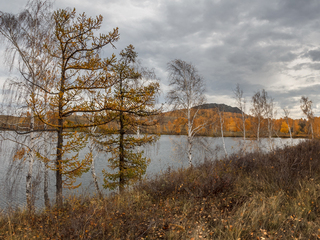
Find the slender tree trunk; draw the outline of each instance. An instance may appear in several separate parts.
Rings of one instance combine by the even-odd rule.
[[[31,110],[30,128],[30,146],[29,161],[29,165],[27,174],[26,179],[26,193],[27,207],[30,212],[32,212],[34,207],[33,205],[34,205],[32,198],[33,198],[32,187],[32,180],[33,166],[35,158],[35,154],[34,150],[35,144],[35,138],[34,127],[35,123],[34,112]],[[34,94],[35,94],[35,89],[34,85],[31,85],[31,93]],[[34,78],[33,81],[34,83]]]
[[[50,137],[51,133],[46,132],[44,136],[45,136],[45,139],[44,139],[47,143],[45,147],[45,153],[44,151],[45,156],[47,159],[48,160],[44,161],[44,200],[45,206],[48,210],[51,206],[50,205],[50,201],[48,192],[48,188],[49,184],[48,185],[49,177],[49,169],[48,162],[50,161],[51,145]],[[48,97],[46,92],[44,97],[45,105],[46,106],[48,107]],[[44,128],[45,129],[47,129],[47,125],[45,123]],[[49,109],[46,110],[49,111]]]
[[[289,131],[291,141],[291,145],[293,145],[293,141],[291,129],[288,118],[287,119],[287,123]]]
[[[187,151],[189,163],[189,167],[192,167],[192,129],[190,115],[190,108],[187,109],[188,124],[188,128],[187,145]]]
[[[97,192],[100,199],[102,199],[103,195],[102,197],[102,192],[100,190],[97,177],[95,170],[95,159],[97,155],[93,157],[93,152],[94,148],[92,139],[93,138],[89,137],[89,149],[92,157],[91,168],[91,172],[92,176],[95,186]]]
[[[46,209],[48,209],[52,206],[50,206],[50,201],[48,193],[48,187],[49,173],[49,169],[48,162],[46,159],[44,162],[44,193],[44,201]],[[45,151],[44,153],[46,158],[49,159],[50,151],[50,143],[47,143],[49,144],[45,146]],[[46,133],[45,136],[45,140],[49,141],[49,133]],[[46,129],[46,126],[45,127]]]
[[[219,112],[220,124],[221,132],[221,136],[224,150],[226,158],[227,156],[228,158],[228,155],[224,139],[224,129],[223,131],[224,120],[222,115],[220,111]]]
[[[119,141],[119,192],[122,193],[124,189],[125,183],[125,179],[124,174],[125,168],[124,145],[124,133],[125,135],[124,128],[124,113],[122,112],[123,104],[123,98],[124,100],[122,85],[122,77],[120,74],[120,87],[119,85],[120,91],[120,108],[121,110],[119,118],[120,122],[120,129],[119,134],[120,132]]]
[[[58,121],[59,126],[60,126],[58,130],[58,138],[57,147],[56,166],[56,204],[58,207],[62,207],[63,202],[62,195],[62,163],[61,165],[62,160],[62,156],[63,138],[63,127],[62,129],[63,120],[61,117]]]
[[[46,161],[44,164],[44,198],[45,206],[48,210],[50,207],[50,201],[48,193],[48,181],[49,177],[48,170],[48,164]]]
[[[124,172],[125,169],[124,164],[125,159],[124,158],[124,118],[122,111],[120,114],[120,129],[119,153],[119,192],[121,193],[123,192],[125,183]]]
[[[137,129],[137,137],[140,141],[140,129],[138,124]],[[140,154],[140,146],[139,147],[138,145],[137,150]],[[140,120],[139,116],[138,119],[139,120]]]
[[[31,119],[30,130],[31,128],[30,139],[30,151],[28,159],[29,159],[29,165],[27,174],[26,179],[26,193],[27,207],[30,212],[33,211],[33,206],[32,195],[32,176],[34,160],[35,156],[34,151],[34,141],[35,141],[34,137],[34,133],[32,132],[34,129],[34,116],[32,116]]]
[[[312,120],[310,120],[310,124],[311,128],[312,139],[314,139],[314,135],[313,128]]]
[[[63,153],[62,155],[63,141],[63,103],[65,88],[65,70],[62,70],[61,75],[60,89],[58,103],[58,123],[57,138],[56,161],[55,163],[56,167],[56,204],[59,208],[62,207],[63,203],[63,197],[62,193],[63,189],[62,172],[62,159]],[[64,65],[66,59],[62,59],[62,65]]]
[[[242,111],[242,115],[243,127],[243,137],[244,141],[246,138],[246,134],[245,121],[245,117]]]
[[[269,139],[273,138],[272,137],[272,131],[271,127],[272,129],[271,124],[271,119],[270,118],[266,119],[268,120],[268,131]]]
[[[95,170],[95,157],[93,157],[91,167],[91,172],[94,182],[96,190],[100,199],[102,199],[103,198],[102,193],[99,187],[98,181]]]
[[[188,137],[187,142],[188,140],[187,146],[187,150],[189,162],[189,167],[192,167],[192,140],[190,136],[188,134]]]

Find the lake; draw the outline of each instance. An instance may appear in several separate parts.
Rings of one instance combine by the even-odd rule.
[[[147,169],[146,177],[151,177],[155,174],[164,171],[169,167],[173,168],[188,167],[188,160],[186,152],[184,148],[186,144],[186,136],[166,135],[162,135],[157,143],[140,149],[145,152],[145,156],[149,157],[151,161]],[[6,174],[12,158],[9,150],[13,145],[12,143],[3,141],[2,145],[2,149],[0,173],[1,178],[0,197],[0,208],[6,208],[9,206],[17,206],[22,207],[26,204],[25,197],[25,190],[26,168],[25,164],[16,165],[15,176],[11,181],[6,181]],[[211,160],[223,158],[225,155],[221,138],[204,137],[195,141],[193,151],[193,163],[195,164],[206,159]],[[248,152],[252,151],[258,146],[257,141],[253,140],[244,140],[240,138],[235,138],[229,137],[224,139],[227,153],[231,154],[240,150]],[[81,187],[75,190],[68,190],[64,189],[64,196],[71,194],[93,194],[95,190],[92,179],[91,172],[84,173],[77,181],[77,183],[82,183]],[[291,144],[291,139],[274,138],[270,140],[266,138],[262,138],[259,144],[261,151],[268,151],[275,147],[280,147]],[[102,189],[102,169],[107,169],[108,154],[100,154],[97,158],[95,168]],[[51,171],[49,183],[49,193],[51,201],[54,201],[55,193],[55,177]],[[35,202],[36,207],[43,207],[44,205],[42,196],[43,192],[42,185],[39,185],[37,191],[37,198]],[[293,144],[297,144],[304,139],[293,139]],[[80,155],[87,154],[88,148],[81,151]],[[106,195],[109,192],[104,189]]]

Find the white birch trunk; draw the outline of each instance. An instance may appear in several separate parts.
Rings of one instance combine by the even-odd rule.
[[[220,123],[221,131],[221,136],[224,150],[226,158],[227,156],[228,158],[228,155],[224,139],[224,132],[223,128],[224,122],[223,115],[222,117],[220,110],[219,112]]]
[[[293,140],[292,135],[291,128],[289,124],[288,117],[287,119],[287,123],[289,131],[291,142],[291,147],[293,144]]]
[[[30,151],[28,155],[28,162],[29,164],[26,179],[26,193],[27,207],[29,211],[32,211],[33,209],[32,194],[32,181],[33,165],[35,156],[34,151],[34,133],[32,132],[34,129],[34,118],[32,115],[31,119],[31,123],[30,130],[31,128],[30,139],[30,143],[29,148],[30,146]]]
[[[94,147],[93,142],[91,137],[89,137],[89,149],[92,157],[91,168],[91,173],[94,183],[96,190],[100,199],[102,199],[102,193],[99,187],[98,180],[95,170],[95,160],[97,156],[98,155],[94,156],[93,155]],[[92,130],[90,131],[94,132],[96,128],[92,129],[94,130]]]
[[[243,127],[243,137],[244,141],[246,138],[246,134],[245,121],[245,117],[243,112],[242,111],[242,115]]]
[[[97,157],[93,157],[92,159],[91,168],[91,172],[94,182],[96,190],[100,199],[102,199],[102,194],[99,187],[98,181],[95,170],[95,158]]]
[[[268,131],[269,139],[273,138],[272,137],[271,123],[271,119],[269,117],[268,119]]]
[[[187,147],[187,151],[189,162],[189,167],[193,166],[192,165],[192,125],[190,117],[191,118],[190,110],[191,111],[188,105],[187,113],[188,115],[187,114],[188,122],[188,131],[187,142],[188,140]]]

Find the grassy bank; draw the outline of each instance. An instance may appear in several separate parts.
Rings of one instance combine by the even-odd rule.
[[[46,210],[32,215],[24,211],[14,211],[0,216],[0,237],[10,239],[166,239],[320,239],[320,141],[305,141],[294,147],[288,147],[267,153],[261,153],[257,152],[245,155],[235,154],[226,159],[214,162],[209,161],[189,169],[171,170],[150,180],[144,180],[135,187],[124,194],[109,197],[102,200],[90,197],[76,197],[67,199],[62,209],[56,209]]]

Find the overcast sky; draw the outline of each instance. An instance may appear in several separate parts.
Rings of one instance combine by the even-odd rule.
[[[104,18],[102,31],[109,32],[115,27],[119,27],[120,39],[116,44],[117,50],[111,48],[103,50],[105,55],[122,49],[132,43],[135,47],[143,65],[155,69],[157,75],[160,79],[163,93],[162,100],[168,88],[166,64],[173,59],[180,59],[194,64],[206,81],[206,94],[208,102],[224,103],[235,107],[233,90],[239,82],[249,104],[255,92],[264,88],[275,101],[279,109],[278,117],[282,116],[281,108],[286,107],[290,109],[292,117],[298,118],[302,117],[299,101],[302,95],[308,96],[313,102],[316,116],[320,115],[320,8],[320,1],[314,0],[176,0],[55,0],[54,9],[67,7],[76,8],[78,13],[86,12],[87,16],[95,16],[101,14]],[[22,10],[26,2],[22,0],[1,1],[0,10],[6,12],[17,13]],[[0,80],[2,81],[8,77],[8,70],[0,64]]]

